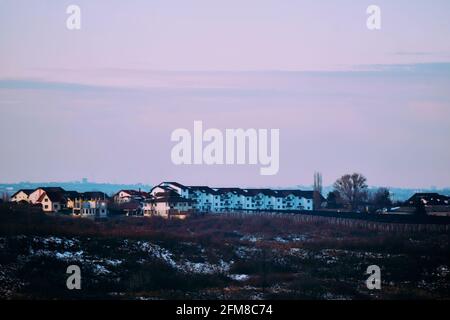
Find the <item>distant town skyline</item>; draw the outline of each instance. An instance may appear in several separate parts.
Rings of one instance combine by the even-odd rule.
[[[314,171],[321,171],[324,185],[330,185],[344,173],[360,172],[367,177],[369,185],[417,188],[446,187],[450,185],[450,149],[447,144],[450,130],[450,26],[448,1],[377,1],[382,13],[382,29],[370,32],[366,27],[366,8],[370,3],[355,1],[279,1],[135,1],[131,3],[116,0],[37,2],[4,0],[0,5],[0,183],[26,181],[74,181],[84,177],[91,181],[132,184],[139,182],[180,181],[190,185],[291,186],[312,184]],[[172,163],[170,133],[177,128],[191,128],[196,120],[203,121],[205,128],[280,129],[280,165],[278,174],[264,177],[251,165],[219,166],[195,165],[178,167]],[[81,7],[82,30],[72,31],[66,29],[66,7],[74,3]]]

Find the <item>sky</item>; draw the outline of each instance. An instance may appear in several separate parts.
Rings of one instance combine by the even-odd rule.
[[[386,1],[340,0],[302,1],[236,0],[132,1],[101,0],[43,1],[0,0],[0,182],[78,180],[85,177],[92,181],[122,183],[158,183],[164,180],[172,180],[187,184],[226,186],[287,186],[312,184],[314,171],[321,171],[325,184],[330,184],[342,174],[356,171],[365,174],[370,185],[405,187],[450,186],[450,151],[448,140],[450,132],[450,2],[446,0]],[[202,120],[205,128],[280,128],[280,170],[276,176],[260,176],[258,166],[208,166],[204,165],[176,166],[170,160],[171,132],[179,127],[193,130],[193,120]],[[66,29],[66,7],[76,3],[81,9],[81,30]],[[366,8],[374,3],[381,8],[381,30],[368,31]]]

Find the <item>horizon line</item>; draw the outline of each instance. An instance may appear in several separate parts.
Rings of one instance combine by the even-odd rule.
[[[31,181],[9,182],[0,182],[0,185],[7,185],[30,184],[59,184],[57,183],[66,184],[70,183],[77,184],[98,184],[121,185],[130,185],[157,186],[159,183],[133,182],[129,183],[123,182],[106,182],[90,181],[84,182],[80,180],[76,180],[72,181]],[[439,190],[443,190],[450,189],[450,185],[448,186],[430,186],[422,187],[400,186],[369,185],[368,186],[369,189],[377,188],[398,189],[408,189],[412,190],[416,189]],[[300,184],[284,186],[292,188],[293,187],[308,187],[313,186],[313,183],[309,184]],[[186,186],[202,186],[202,184],[189,184],[179,183]],[[333,187],[333,183],[321,186],[325,188]],[[214,186],[211,188],[228,188],[225,186]],[[252,188],[250,187],[228,186],[228,187],[241,188]],[[159,182],[169,181],[173,181],[178,182],[178,181],[171,179]],[[282,186],[284,185],[270,185],[276,187]],[[265,185],[264,187],[270,188],[270,186]],[[264,188],[261,186],[257,188]]]

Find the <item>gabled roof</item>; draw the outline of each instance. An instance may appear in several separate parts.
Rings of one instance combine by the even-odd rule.
[[[65,191],[64,193],[64,197],[68,198],[69,199],[75,199],[79,197],[80,197],[80,193],[76,191]]]
[[[39,189],[41,189],[45,191],[46,192],[66,192],[63,188],[59,187],[40,187],[33,190],[35,191]]]
[[[171,185],[170,184],[176,187],[188,189],[192,191],[197,191],[211,194],[216,195],[220,195],[230,193],[237,195],[250,196],[255,196],[259,194],[262,194],[266,196],[285,197],[292,195],[298,197],[309,199],[314,199],[314,191],[310,190],[306,191],[294,189],[278,190],[274,190],[266,188],[257,189],[250,188],[252,189],[230,188],[211,188],[207,186],[185,186],[176,182],[162,182],[157,186],[152,189],[153,190],[158,187],[168,191],[173,191],[173,189],[167,185]],[[320,197],[322,201],[326,199],[320,194]]]
[[[239,188],[215,188],[216,192],[216,194],[221,194],[232,193],[238,195],[243,195],[245,194],[244,190],[243,190]]]
[[[89,192],[85,192],[80,194],[80,197],[85,200],[92,199],[106,199],[110,198],[103,192],[97,191],[91,191]]]
[[[25,194],[29,196],[34,190],[35,189],[21,189],[19,190],[12,195],[11,197],[13,197],[20,193],[20,192],[24,192]]]
[[[450,197],[436,193],[416,193],[408,199],[407,202],[411,203],[420,200],[424,200],[428,202],[430,202],[430,204],[438,204],[438,203],[450,200]]]
[[[289,190],[274,190],[277,196],[286,197],[290,195],[294,195],[295,196],[309,199],[313,199],[314,197],[314,191],[305,191],[293,189],[291,190],[287,189]]]
[[[175,190],[169,189],[170,190],[166,190],[163,192],[159,192],[155,193],[154,197],[156,198],[173,197],[179,197],[179,195]]]
[[[154,189],[158,188],[168,191],[172,191],[176,192],[173,188],[166,186],[159,185],[154,187],[150,190],[150,194]]]
[[[148,193],[143,191],[128,189],[123,189],[119,191],[116,194],[117,196],[120,192],[124,192],[130,194],[132,196],[140,196],[147,197],[148,195]]]
[[[189,188],[179,183],[175,182],[169,182],[165,181],[163,182],[159,185],[166,184],[171,184],[179,188],[186,189],[187,189]]]
[[[207,186],[188,186],[189,190],[196,191],[198,191],[206,193],[214,194],[217,192],[211,188]]]
[[[248,196],[255,196],[259,194],[262,194],[268,196],[274,196],[277,194],[273,191],[275,190],[267,189],[244,189],[244,190]]]
[[[49,198],[51,202],[61,202],[65,201],[64,194],[61,192],[49,191],[44,193],[43,193],[38,200],[38,202],[42,202],[46,195]]]

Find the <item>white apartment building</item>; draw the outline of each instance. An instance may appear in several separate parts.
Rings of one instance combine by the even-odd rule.
[[[303,210],[310,211],[314,209],[313,205],[314,191],[290,190],[254,189],[228,188],[211,188],[207,186],[185,186],[175,182],[164,182],[152,189],[151,194],[154,197],[158,194],[166,192],[175,192],[182,198],[192,200],[192,210],[196,212],[211,212],[215,213],[237,211],[243,211],[247,212],[258,211],[299,211]],[[326,200],[320,195],[322,201]]]

